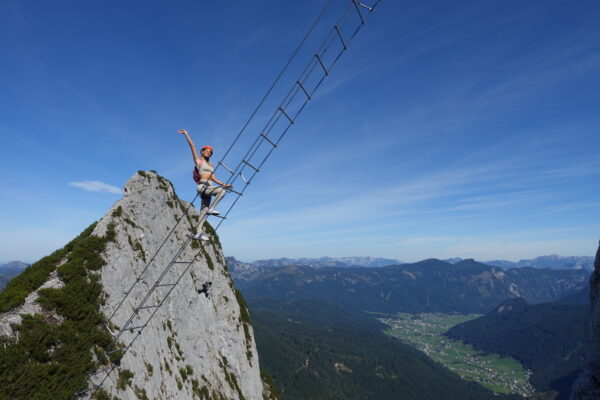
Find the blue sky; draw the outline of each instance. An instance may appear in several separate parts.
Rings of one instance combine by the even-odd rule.
[[[593,1],[436,1],[404,2],[383,0],[288,135],[219,231],[226,254],[246,260],[262,258],[371,255],[411,261],[429,258],[523,259],[544,254],[593,255],[598,244],[600,221],[600,3]],[[173,182],[179,195],[188,200],[195,196],[190,152],[176,129],[187,128],[196,142],[216,146],[215,159],[219,159],[325,3],[321,0],[297,2],[272,0],[207,2],[183,1],[74,1],[28,2],[6,0],[0,3],[0,262],[16,259],[31,262],[60,247],[108,210],[119,197],[119,189],[138,169],[155,170]],[[303,66],[325,29],[320,26],[305,53],[298,54]],[[346,0],[333,0],[331,18]],[[282,80],[286,89],[296,78],[290,75]]]

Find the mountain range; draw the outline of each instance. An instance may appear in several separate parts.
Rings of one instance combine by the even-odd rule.
[[[494,260],[484,262],[487,264],[497,266],[506,269],[527,267],[557,269],[584,269],[592,272],[594,268],[594,258],[590,256],[569,256],[567,257],[555,255],[549,255],[547,256],[542,256],[531,259],[524,259],[517,262],[513,262],[504,260]]]
[[[557,270],[529,268],[521,268],[505,270],[471,260],[464,260],[454,264],[435,259],[429,259],[417,263],[375,268],[323,268],[319,269],[303,266],[292,266],[273,268],[251,273],[245,270],[241,274],[239,268],[231,268],[233,279],[246,297],[255,297],[285,299],[317,299],[351,309],[389,313],[404,312],[414,313],[435,312],[487,313],[506,299],[520,297],[533,304],[554,301],[581,291],[588,283],[590,272],[585,270]]]
[[[373,257],[351,257],[285,258],[267,259],[248,262],[243,262],[232,257],[227,257],[228,266],[241,267],[247,270],[252,269],[263,270],[267,268],[271,268],[289,266],[308,266],[314,268],[321,268],[336,267],[343,268],[364,267],[373,268],[405,264],[405,263],[396,259]],[[478,261],[484,264],[496,266],[504,269],[521,268],[526,267],[556,269],[583,269],[592,271],[594,259],[589,256],[569,256],[548,255],[529,259],[524,259],[517,261],[500,260]],[[465,260],[462,258],[457,257],[442,260],[452,264]]]
[[[365,257],[331,257],[309,258],[305,257],[301,258],[287,258],[267,259],[248,262],[244,262],[237,260],[233,257],[227,257],[228,263],[242,264],[256,268],[270,268],[288,266],[308,266],[314,268],[341,267],[351,268],[354,267],[368,267],[372,268],[381,267],[392,265],[402,264],[401,261],[394,259],[374,257],[367,256]]]

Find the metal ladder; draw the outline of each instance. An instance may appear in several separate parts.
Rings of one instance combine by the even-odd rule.
[[[215,217],[221,219],[213,230],[217,231],[257,174],[261,171],[265,163],[292,126],[309,101],[313,99],[316,92],[367,20],[381,0],[370,0],[370,6],[358,0],[350,0],[348,5],[337,22],[328,32],[321,44],[254,140],[233,169],[224,163],[237,143],[239,134],[215,168],[215,172],[221,167],[229,173],[227,184],[241,183],[241,190],[228,189],[228,197],[235,196],[224,214]],[[189,208],[198,197],[197,194],[156,251],[109,317],[105,326],[113,339],[99,359],[109,358],[112,354],[120,353],[121,357],[130,349],[195,261],[205,250],[205,243],[200,241],[200,248],[191,259],[181,261],[180,256],[193,239],[189,236],[161,272],[146,294],[133,309],[125,323],[114,333],[110,325],[127,298],[153,263],[156,257],[186,214]],[[106,369],[100,369],[100,359],[95,365],[94,370],[74,394],[72,399],[92,399],[117,366],[114,362]],[[86,389],[90,377],[103,376],[98,383]],[[174,280],[162,282],[171,270],[177,272]],[[159,300],[152,302],[151,297],[156,294]]]

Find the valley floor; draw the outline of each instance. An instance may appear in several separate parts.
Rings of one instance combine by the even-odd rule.
[[[525,397],[533,395],[535,391],[529,380],[532,372],[523,368],[519,362],[509,357],[502,357],[496,354],[485,354],[460,341],[453,340],[443,335],[447,330],[456,325],[479,317],[479,315],[431,314],[410,314],[400,313],[392,317],[379,318],[379,320],[390,327],[386,332],[388,335],[396,337],[408,344],[422,351],[431,358],[465,379],[477,382],[494,392],[506,394],[517,394]]]

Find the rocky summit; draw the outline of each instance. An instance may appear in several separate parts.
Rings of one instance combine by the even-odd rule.
[[[175,257],[195,229],[199,214],[193,207],[178,198],[170,182],[153,172],[138,171],[125,185],[123,198],[117,201],[101,220],[64,248],[34,264],[9,286],[1,298],[0,333],[4,349],[0,356],[8,371],[0,371],[7,379],[2,385],[11,399],[49,398],[69,399],[80,384],[87,379],[86,387],[101,386],[95,396],[111,400],[158,399],[262,399],[270,396],[270,391],[263,387],[256,348],[248,311],[241,295],[234,287],[228,272],[218,238],[207,224],[210,240],[202,249],[194,240]],[[35,360],[19,361],[19,353],[32,354],[30,339],[39,336],[39,332],[46,332],[44,347],[36,346]],[[117,352],[111,353],[112,334],[119,336]],[[29,384],[22,375],[43,377]],[[202,290],[207,281],[212,283],[208,293]],[[172,260],[183,262],[175,263],[167,272],[166,268]],[[48,373],[47,368],[55,368],[56,372]],[[151,290],[160,279],[160,286]]]

